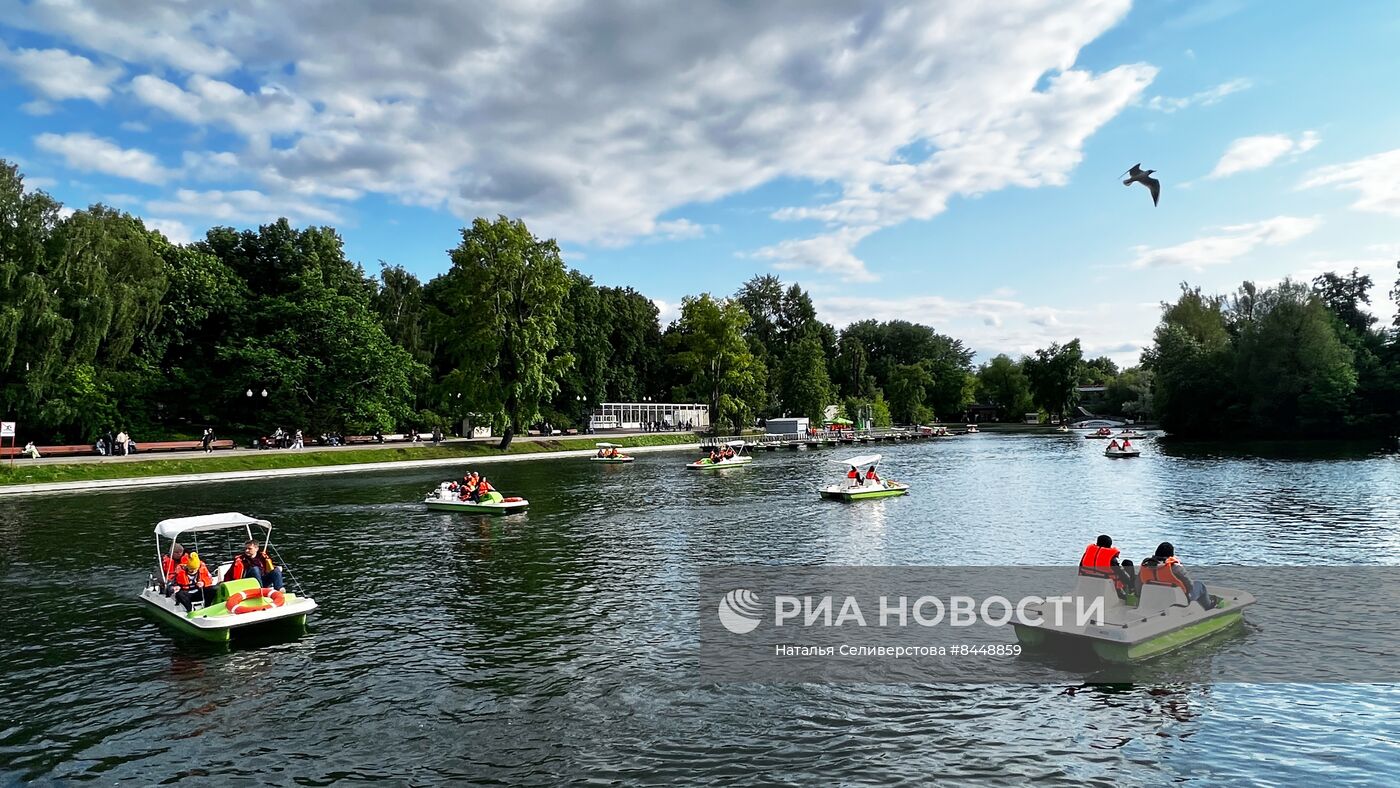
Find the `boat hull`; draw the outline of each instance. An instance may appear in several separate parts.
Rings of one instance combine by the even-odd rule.
[[[589,461],[602,464],[624,464],[633,462],[635,458],[628,456],[630,457],[608,458],[591,457]]]
[[[424,501],[427,508],[432,511],[459,512],[500,515],[524,511],[529,507],[529,501],[505,501],[498,503],[475,503],[468,501],[446,501],[429,498]]]
[[[907,494],[909,489],[907,485],[896,485],[890,487],[867,489],[845,489],[823,488],[818,491],[823,499],[831,500],[850,501],[901,496]]]
[[[1105,456],[1112,458],[1134,458],[1140,456],[1140,451],[1135,451],[1125,452],[1119,451],[1117,452],[1105,451]]]
[[[313,599],[292,595],[285,606],[248,613],[190,617],[183,609],[155,591],[147,590],[138,595],[145,604],[144,609],[160,623],[181,634],[214,643],[226,643],[236,640],[263,638],[280,632],[305,632],[307,615],[319,607]]]
[[[1117,664],[1134,664],[1168,654],[1240,625],[1243,621],[1243,610],[1234,610],[1215,617],[1204,619],[1174,630],[1134,643],[1116,642],[1039,627],[1013,624],[1018,641],[1028,648],[1063,651],[1088,649],[1102,661]]]
[[[693,470],[718,470],[726,468],[739,467],[751,464],[754,460],[750,457],[744,456],[716,463],[711,463],[707,460],[703,460],[688,464],[686,467]]]

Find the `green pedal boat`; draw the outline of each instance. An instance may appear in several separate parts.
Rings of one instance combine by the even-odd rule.
[[[202,542],[208,555],[231,555],[248,540],[258,540],[264,550],[270,551],[271,524],[266,521],[231,512],[163,520],[156,527],[156,568],[139,597],[157,619],[181,632],[207,641],[222,642],[291,630],[299,633],[304,629],[307,615],[318,608],[317,603],[303,592],[286,565],[277,560],[287,587],[281,589],[260,587],[259,581],[252,577],[219,582],[232,567],[232,559],[216,567],[209,563],[214,583],[206,605],[205,596],[197,590],[190,592],[193,610],[187,611],[171,596],[166,596],[161,557],[172,554],[176,539],[185,540],[191,554],[198,554]]]
[[[603,464],[624,464],[633,462],[635,458],[631,456],[620,453],[621,446],[617,444],[605,442],[600,442],[596,444],[598,451],[593,457],[589,458],[590,461]]]
[[[882,458],[880,454],[872,454],[834,461],[837,465],[849,468],[845,481],[819,488],[819,494],[823,499],[849,501],[900,496],[908,493],[909,485],[901,482],[880,479],[875,471]]]
[[[1184,592],[1178,586],[1150,583],[1144,585],[1135,605],[1118,597],[1111,579],[1080,575],[1058,621],[1055,604],[1027,604],[1027,614],[1044,622],[1038,626],[1013,623],[1018,640],[1026,647],[1048,650],[1071,650],[1087,648],[1105,662],[1125,664],[1143,661],[1177,650],[1242,623],[1244,610],[1257,601],[1253,595],[1241,590],[1211,586],[1209,592],[1217,604],[1209,611],[1196,602],[1188,603]],[[1102,613],[1086,617],[1086,623],[1078,623],[1078,610],[1094,611],[1101,601]]]
[[[710,457],[706,457],[686,465],[687,469],[698,470],[717,470],[746,465],[753,462],[753,457],[745,452],[748,444],[742,440],[734,440],[723,444],[731,451],[733,456],[715,460]]]
[[[518,497],[506,497],[494,490],[488,493],[477,502],[462,499],[461,494],[454,488],[452,482],[443,482],[425,498],[424,503],[429,510],[462,512],[486,514],[507,514],[526,510],[529,505],[528,500]]]

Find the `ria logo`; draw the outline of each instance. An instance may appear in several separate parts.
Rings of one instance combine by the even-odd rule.
[[[761,607],[759,597],[753,592],[743,588],[730,591],[721,600],[718,606],[718,616],[722,625],[730,632],[736,634],[745,634],[754,630],[761,622]]]

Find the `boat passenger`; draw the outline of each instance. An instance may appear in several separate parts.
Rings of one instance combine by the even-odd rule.
[[[858,470],[855,466],[851,466],[849,471],[846,476],[850,481],[850,486],[860,486],[860,474]]]
[[[603,448],[599,448],[597,452],[596,457],[601,458],[605,458],[605,451]]]
[[[166,589],[166,596],[174,595],[175,601],[189,612],[193,609],[193,593],[199,593],[204,607],[212,604],[214,597],[214,582],[205,564],[198,559],[197,553],[191,553],[188,563],[176,565],[172,579]]]
[[[484,496],[493,491],[493,489],[488,480],[483,476],[480,480],[477,490],[479,496]]]
[[[260,587],[270,587],[276,590],[283,590],[283,579],[281,570],[277,568],[271,559],[255,540],[249,540],[245,545],[244,551],[236,555],[223,580],[227,581],[251,577],[258,579]]]
[[[1162,542],[1158,547],[1154,555],[1143,560],[1139,578],[1142,585],[1153,584],[1174,585],[1182,589],[1186,595],[1188,602],[1199,602],[1206,611],[1215,608],[1215,601],[1202,581],[1193,581],[1185,571],[1180,561],[1175,557],[1173,545],[1169,542]]]
[[[1131,444],[1129,440],[1125,438],[1122,444],[1122,449],[1127,450],[1131,449]]]
[[[1116,439],[1110,441],[1110,443],[1107,448],[1110,450],[1119,450],[1120,447]]]
[[[876,466],[872,464],[867,470],[865,477],[867,482],[872,482],[879,483],[881,480],[876,471]]]
[[[718,463],[720,459],[719,455],[716,450],[711,450],[709,457],[711,464]]]
[[[1081,559],[1078,574],[1105,578],[1114,580],[1115,589],[1121,598],[1126,596],[1128,589],[1136,589],[1136,579],[1133,574],[1131,561],[1119,562],[1120,549],[1113,547],[1113,541],[1109,535],[1102,534],[1097,537],[1096,542],[1087,546]]]
[[[172,547],[171,553],[161,557],[161,564],[163,579],[167,583],[171,581],[178,566],[188,564],[190,559],[185,553],[184,547],[178,543],[174,543]]]

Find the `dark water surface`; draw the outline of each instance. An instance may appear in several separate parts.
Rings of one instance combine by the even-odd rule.
[[[699,685],[697,678],[696,572],[703,566],[743,563],[864,565],[1073,564],[1087,539],[1108,529],[1133,558],[1170,539],[1188,564],[1400,564],[1400,457],[1331,448],[1252,453],[1206,446],[1144,444],[1142,459],[1108,460],[1100,444],[1071,437],[979,436],[884,449],[887,475],[916,484],[910,497],[849,505],[819,501],[812,488],[834,475],[833,451],[760,454],[755,465],[711,476],[684,471],[684,453],[645,454],[631,466],[598,466],[579,460],[483,465],[498,487],[533,501],[529,514],[497,519],[424,511],[418,500],[447,470],[276,480],[0,501],[0,698],[0,780],[158,783],[183,777],[221,784],[240,774],[254,782],[320,785],[350,778],[425,783],[465,780],[519,784],[615,781],[922,784],[972,778],[1111,784],[1385,781],[1400,772],[1400,690],[1394,685],[1194,685],[1091,687],[1069,672],[1057,686]],[[302,638],[247,650],[184,641],[143,615],[135,598],[150,571],[153,525],[161,518],[230,510],[271,519],[284,556],[321,607]]]

